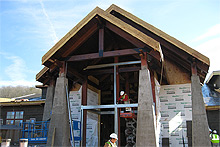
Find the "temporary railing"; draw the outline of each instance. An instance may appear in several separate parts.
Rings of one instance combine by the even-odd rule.
[[[31,143],[46,143],[47,141],[47,136],[49,124],[49,121],[37,121],[35,122],[23,122],[22,125],[22,138],[20,139],[28,139],[28,142]]]

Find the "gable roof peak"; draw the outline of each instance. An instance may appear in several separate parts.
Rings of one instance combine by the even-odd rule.
[[[161,30],[146,22],[134,15],[125,10],[114,4],[112,4],[107,10],[106,8],[106,12],[110,13],[114,11],[127,18],[137,24],[141,26],[158,36],[162,38],[168,42],[174,45],[185,52],[198,59],[209,66],[210,64],[209,58],[197,51],[180,41],[173,37],[167,34]]]
[[[144,43],[145,44],[152,48],[156,51],[161,52],[159,42],[150,37],[133,27],[114,16],[109,13],[98,7],[97,7],[94,9],[85,17],[72,29],[60,40],[42,57],[42,64],[46,65],[45,64],[45,62],[46,62],[55,54],[73,37],[85,26],[97,15],[101,17],[112,24],[121,29],[125,32]]]

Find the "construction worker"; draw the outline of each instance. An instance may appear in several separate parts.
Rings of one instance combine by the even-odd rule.
[[[117,134],[113,133],[110,135],[110,140],[107,140],[109,141],[105,143],[104,147],[117,147],[116,143],[117,139],[118,141]]]
[[[119,101],[125,102],[123,103],[125,104],[130,104],[129,96],[123,91],[120,92],[120,96],[118,100]],[[131,108],[130,107],[126,107],[126,111],[131,111]]]
[[[212,134],[210,134],[211,136],[211,141],[213,145],[213,147],[219,147],[219,135],[218,135],[216,130],[213,130]]]
[[[211,144],[212,147],[213,145],[212,141],[211,143],[212,137],[212,130],[209,128],[208,127],[209,131],[209,136]]]
[[[120,96],[118,100],[119,102],[119,100],[124,102],[125,104],[129,104],[129,96],[123,91],[121,91],[120,94]]]

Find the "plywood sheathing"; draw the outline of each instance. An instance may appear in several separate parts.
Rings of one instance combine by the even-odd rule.
[[[112,24],[116,26],[132,36],[136,38],[144,43],[158,52],[161,52],[160,46],[158,42],[150,37],[146,35],[140,31],[129,25],[119,19],[108,13],[98,7],[97,7],[92,11],[81,21],[70,31],[58,42],[42,57],[42,64],[46,65],[45,64],[62,46],[81,29],[93,18],[98,15],[99,16],[103,18]]]
[[[185,69],[184,71],[183,69],[179,67],[175,64],[174,63],[169,61],[170,60],[165,60],[165,62],[164,69],[168,84],[172,85],[173,84],[180,84],[191,83],[190,77],[190,73],[187,73]]]

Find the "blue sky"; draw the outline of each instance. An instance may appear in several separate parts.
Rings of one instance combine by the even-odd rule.
[[[170,35],[210,58],[211,63],[208,76],[213,71],[220,70],[220,15],[220,0],[77,0],[0,0],[0,25],[1,29],[0,42],[0,86],[18,85],[33,86],[41,83],[35,82],[35,76],[43,67],[41,64],[41,59],[44,54],[60,39],[92,10],[97,6],[105,10],[113,3]]]

